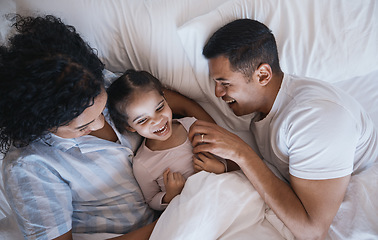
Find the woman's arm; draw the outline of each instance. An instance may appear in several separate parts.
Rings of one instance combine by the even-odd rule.
[[[214,119],[197,103],[193,100],[184,96],[179,93],[172,90],[166,89],[164,89],[164,95],[168,103],[174,114],[177,114],[183,116],[194,117],[197,119],[215,123]]]
[[[143,227],[131,232],[118,237],[112,238],[112,240],[148,240],[156,224],[157,220],[155,220],[155,221]]]
[[[143,227],[123,235],[113,238],[110,239],[114,240],[148,240],[156,224],[157,220],[155,220],[155,221]],[[59,237],[54,239],[55,240],[73,240],[72,233],[72,231],[70,231],[65,234]]]

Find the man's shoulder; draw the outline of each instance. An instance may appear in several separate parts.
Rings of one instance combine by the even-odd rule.
[[[284,93],[291,98],[298,104],[303,105],[307,105],[313,103],[333,104],[344,105],[351,101],[356,101],[350,95],[346,94],[343,90],[332,84],[328,82],[312,78],[296,76],[294,75],[286,75],[282,87]]]

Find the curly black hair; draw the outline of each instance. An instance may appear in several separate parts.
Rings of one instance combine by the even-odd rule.
[[[104,86],[103,73],[104,65],[98,57],[95,51],[82,39],[73,26],[65,25],[60,19],[50,15],[35,17],[24,17],[17,15],[13,18],[16,34],[10,38],[7,46],[0,46],[0,130],[1,152],[5,153],[12,144],[16,146],[24,146],[42,137],[50,131],[67,124],[78,116],[87,108],[92,105],[95,97],[99,95]]]
[[[164,96],[163,90],[163,86],[159,80],[149,73],[145,71],[138,71],[130,69],[112,83],[107,90],[108,96],[108,100],[107,105],[110,117],[111,117],[115,126],[119,132],[123,133],[126,131],[126,127],[129,126],[128,122],[128,116],[125,109],[130,101],[135,95],[133,94],[140,94],[141,90],[145,92],[152,90],[156,90],[160,95]]]

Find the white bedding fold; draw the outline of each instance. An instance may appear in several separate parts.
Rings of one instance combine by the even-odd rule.
[[[228,239],[232,240],[237,239],[292,239],[292,235],[279,219],[275,217],[260,197],[258,193],[242,173],[240,171],[217,175],[206,172],[200,172],[192,176],[188,179],[181,195],[174,198],[160,218],[154,230],[150,239],[154,240],[167,239],[187,239],[200,240]],[[264,216],[268,215],[268,219]]]

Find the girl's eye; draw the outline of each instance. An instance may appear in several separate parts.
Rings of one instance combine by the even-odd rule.
[[[146,122],[148,120],[145,118],[139,120],[138,119],[137,124],[142,124]]]
[[[161,111],[163,108],[164,110],[165,104],[163,103],[159,106],[158,107],[156,110],[157,111]]]

